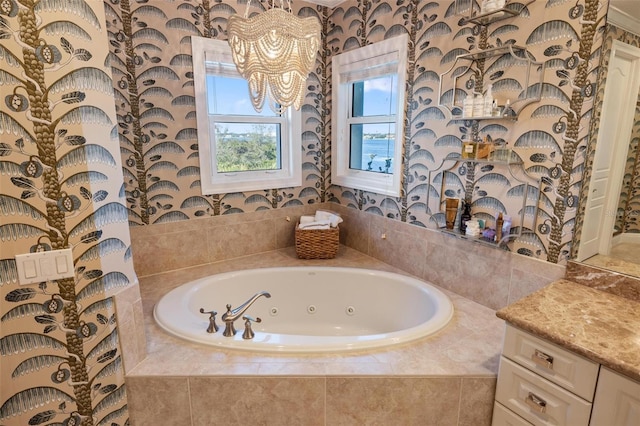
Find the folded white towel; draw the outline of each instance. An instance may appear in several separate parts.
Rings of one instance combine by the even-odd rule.
[[[331,228],[331,226],[329,225],[305,225],[304,227],[300,226],[299,229],[310,230],[326,230]]]
[[[315,221],[329,221],[332,227],[337,227],[339,223],[343,222],[343,220],[338,213],[332,212],[330,211],[318,210],[315,215]]]
[[[316,221],[315,216],[304,216],[304,215],[300,217],[300,224],[306,224],[311,223]]]
[[[324,221],[316,221],[308,223],[300,223],[298,226],[299,229],[329,229],[331,225],[330,221],[326,220]]]

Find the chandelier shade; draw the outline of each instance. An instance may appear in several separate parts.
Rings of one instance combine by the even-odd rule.
[[[320,42],[320,23],[315,17],[301,18],[277,7],[251,17],[232,15],[228,20],[228,41],[231,48],[233,60],[241,76],[248,81],[250,97],[255,110],[260,112],[267,97],[270,107],[279,114],[287,107],[292,105],[299,111],[304,100],[306,80],[314,64]]]

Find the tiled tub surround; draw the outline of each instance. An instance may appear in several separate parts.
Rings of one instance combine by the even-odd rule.
[[[118,334],[125,375],[137,365],[146,357],[146,344],[145,327],[139,281],[116,293],[113,297],[115,303],[118,322]]]
[[[497,315],[506,321],[526,331],[570,350],[631,378],[640,381],[640,303],[566,280],[559,280],[507,307],[498,311]]]
[[[490,425],[495,383],[504,327],[493,310],[445,290],[454,303],[455,314],[449,325],[433,336],[388,349],[344,354],[310,355],[258,354],[218,349],[190,343],[164,333],[153,321],[152,310],[156,301],[170,289],[197,278],[231,270],[276,266],[312,265],[347,266],[387,270],[402,273],[399,269],[342,245],[337,257],[331,260],[298,260],[292,247],[140,278],[140,283],[147,338],[147,357],[126,376],[131,420],[134,426],[153,425],[234,425],[257,424],[290,425],[345,425],[368,424],[421,425]]]
[[[493,309],[499,309],[564,276],[566,267],[459,239],[437,231],[368,213],[334,203],[324,203],[311,205],[239,214],[234,214],[149,226],[131,228],[135,269],[139,276],[143,276],[274,250],[294,245],[294,227],[300,215],[313,214],[318,208],[338,211],[344,219],[340,231],[341,243],[413,275]]]

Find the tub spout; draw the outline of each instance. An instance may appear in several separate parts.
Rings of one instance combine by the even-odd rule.
[[[234,325],[234,321],[241,317],[250,306],[259,298],[263,296],[267,298],[271,297],[270,293],[263,291],[258,293],[257,293],[244,303],[235,309],[231,309],[231,305],[229,304],[226,305],[227,311],[222,315],[222,319],[225,323],[225,329],[223,335],[227,337],[231,337],[235,335],[236,331]]]

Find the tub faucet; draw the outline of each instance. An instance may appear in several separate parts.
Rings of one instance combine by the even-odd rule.
[[[215,316],[216,318],[217,312],[215,311],[206,311],[202,308],[199,309],[200,313],[205,314],[209,314],[209,325],[206,331],[209,333],[213,333],[218,332],[219,328],[215,321]]]
[[[253,296],[247,301],[238,307],[232,310],[230,304],[226,304],[227,311],[222,315],[222,319],[225,323],[225,329],[223,335],[227,337],[231,337],[235,335],[236,331],[234,325],[234,321],[241,317],[244,313],[256,300],[262,296],[269,298],[271,297],[270,293],[264,291],[257,293]]]
[[[254,322],[260,323],[262,321],[261,318],[257,317],[255,319],[247,315],[245,315],[241,318],[246,321],[245,322],[245,329],[242,336],[244,340],[253,339],[255,335],[255,334],[252,329],[251,324],[252,320]]]

